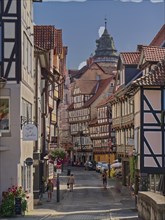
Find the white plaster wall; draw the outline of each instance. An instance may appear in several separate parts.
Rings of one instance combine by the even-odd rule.
[[[20,184],[20,180],[18,177],[20,176],[18,170],[18,166],[20,163],[21,156],[20,135],[20,98],[19,85],[15,84],[11,84],[7,86],[5,90],[3,90],[3,95],[5,96],[9,96],[10,98],[10,132],[8,133],[4,136],[0,137],[1,147],[0,145],[0,190],[1,192],[12,186],[14,184]],[[1,152],[2,146],[7,148],[9,150],[3,151],[2,150]]]

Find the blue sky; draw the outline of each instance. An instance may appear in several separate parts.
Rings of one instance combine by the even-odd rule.
[[[107,18],[107,27],[109,34],[113,37],[116,48],[119,54],[121,52],[136,51],[137,44],[142,44],[146,45],[150,43],[165,22],[165,4],[164,0],[71,0],[43,0],[43,3],[34,3],[34,21],[36,25],[54,25],[58,29],[62,29],[63,33],[63,44],[68,47],[67,64],[67,68],[72,69],[77,69],[81,63],[87,59],[92,54],[94,54],[96,47],[95,41],[99,38],[99,31],[104,25],[104,19]]]

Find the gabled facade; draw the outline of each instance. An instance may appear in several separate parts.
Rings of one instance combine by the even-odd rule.
[[[36,47],[41,49],[37,50],[36,54],[38,58],[40,66],[40,74],[41,80],[37,82],[40,87],[41,96],[41,100],[38,100],[42,103],[41,110],[41,116],[40,120],[42,125],[41,132],[41,153],[40,157],[42,162],[40,165],[40,183],[43,176],[47,178],[53,178],[54,172],[54,164],[48,162],[47,154],[53,149],[59,147],[59,105],[63,98],[63,85],[65,77],[66,66],[66,60],[67,48],[63,47],[62,38],[62,30],[57,30],[54,26],[48,25],[49,26],[42,25],[44,26],[34,26],[34,38]]]
[[[159,150],[163,148],[162,141],[161,127],[163,126],[161,123],[161,116],[163,109],[163,89],[161,86],[164,79],[163,72],[164,61],[160,64],[157,63],[165,58],[164,49],[157,46],[144,46],[138,45],[138,54],[137,53],[121,53],[118,64],[118,76],[116,79],[116,90],[113,96],[111,97],[110,102],[112,106],[112,126],[115,130],[116,134],[117,156],[122,158],[123,166],[123,183],[126,184],[135,183],[135,193],[137,193],[139,188],[139,177],[140,179],[140,185],[142,190],[147,189],[148,187],[148,183],[150,180],[150,189],[155,190],[156,186],[157,177],[152,175],[151,174],[149,179],[147,173],[161,173],[164,168],[162,168],[163,164],[161,158],[164,153]],[[125,84],[123,80],[121,80],[120,74],[125,75],[126,69],[129,65],[136,64],[133,69],[131,71],[132,77],[129,83]],[[163,36],[157,35],[154,42],[156,43],[160,43],[164,41],[164,33]],[[157,159],[158,145],[162,146],[158,149],[161,156]],[[135,170],[133,172],[128,168],[135,166]],[[137,158],[138,164],[132,161]],[[125,65],[125,71],[122,69]],[[145,175],[139,175],[139,172]],[[129,181],[127,181],[127,177],[129,177]],[[163,28],[161,32],[162,34],[164,29]],[[137,58],[134,57],[137,54]]]
[[[71,88],[72,102],[68,109],[69,113],[69,120],[72,138],[74,149],[74,154],[71,160],[78,162],[83,163],[87,160],[94,160],[93,153],[93,144],[91,140],[89,129],[89,123],[97,117],[97,106],[103,98],[107,98],[112,92],[112,88],[114,85],[113,78],[115,74],[117,62],[118,57],[117,52],[114,46],[113,38],[109,34],[106,27],[106,22],[105,24],[105,29],[103,35],[95,42],[97,43],[96,48],[95,55],[91,57],[87,60],[87,65],[78,71],[69,71],[71,78]]]
[[[109,86],[112,79],[111,76],[110,78],[102,80],[95,80],[91,81],[79,80],[76,82],[74,87],[72,96],[73,98],[73,102],[69,107],[68,109],[69,113],[69,120],[72,138],[72,140],[75,146],[75,153],[73,158],[72,158],[74,162],[78,161],[83,163],[87,160],[93,160],[93,144],[91,140],[88,126],[90,121],[94,119],[97,115],[97,112],[96,107],[102,98],[106,97],[106,96],[110,91],[110,86]]]
[[[3,192],[13,185],[21,186],[29,192],[28,208],[33,209],[33,166],[27,165],[26,161],[29,157],[32,161],[33,155],[34,140],[23,140],[23,128],[26,123],[35,123],[34,119],[35,115],[34,96],[35,87],[34,89],[33,54],[34,43],[33,34],[33,4],[32,0],[27,1],[11,0],[2,0],[0,3],[0,42],[1,46],[0,57],[0,80],[4,82],[2,87],[0,89],[0,111],[1,115],[0,120],[0,159],[1,163],[0,168],[0,199]]]
[[[111,112],[111,108],[108,104],[109,97],[103,101],[101,101],[97,107],[97,114],[96,118],[90,121],[89,126],[90,136],[93,143],[93,156],[95,161],[97,162],[101,161],[105,161],[110,164],[115,160],[115,149],[116,151],[115,144],[115,134],[112,128],[112,121]],[[113,92],[113,85],[112,88],[111,92]],[[113,79],[112,82],[114,81]]]
[[[154,38],[151,42],[149,46],[154,46],[165,47],[165,23],[160,30],[156,35]]]
[[[135,79],[141,75],[140,71],[137,68],[138,63],[140,54],[139,52],[126,52],[120,54],[118,62],[116,79],[116,83],[114,93],[109,101],[111,103],[112,113],[112,127],[115,131],[116,141],[116,157],[121,158],[123,165],[123,182],[125,185],[128,184],[128,178],[130,171],[129,159],[129,155],[132,154],[134,146],[134,107],[133,102],[134,102],[132,94],[127,92],[127,88],[131,81]]]

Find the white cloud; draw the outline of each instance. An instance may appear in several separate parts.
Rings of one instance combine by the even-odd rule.
[[[87,64],[86,61],[84,61],[80,63],[78,67],[78,71],[79,70]]]
[[[144,0],[121,0],[119,1],[126,2],[132,2],[139,3],[143,1]]]
[[[86,2],[88,0],[41,0],[44,2]]]
[[[153,3],[159,3],[164,2],[164,0],[149,0]]]
[[[105,29],[105,27],[104,26],[100,26],[99,30],[98,31],[99,37],[101,37]]]
[[[119,0],[122,2],[129,2],[140,3],[144,1],[145,0]],[[151,3],[159,3],[164,2],[164,0],[150,0]]]

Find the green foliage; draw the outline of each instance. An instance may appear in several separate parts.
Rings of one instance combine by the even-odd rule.
[[[64,149],[62,148],[57,148],[53,150],[49,153],[49,158],[54,161],[55,160],[59,158],[64,160],[66,156],[66,153]]]
[[[23,214],[27,209],[27,201],[28,197],[26,192],[21,188],[23,187],[12,186],[12,188],[8,188],[8,191],[3,192],[2,205],[1,203],[0,210],[0,216],[5,217],[10,217],[15,215],[15,198],[21,198],[22,212]]]

